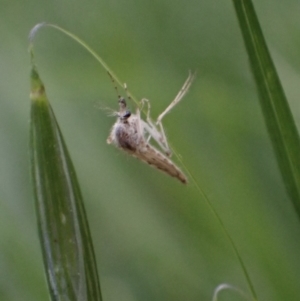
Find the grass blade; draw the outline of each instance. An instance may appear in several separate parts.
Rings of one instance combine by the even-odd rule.
[[[300,219],[300,144],[299,135],[290,109],[273,62],[270,55],[265,41],[251,0],[233,0],[242,33],[250,61],[251,66],[259,94],[260,102],[269,134],[286,189],[297,213]]]
[[[46,95],[45,89],[34,66],[31,73],[31,114],[30,137],[31,169],[39,233],[46,273],[52,301],[57,300],[86,300],[97,301],[102,300],[99,284],[95,258],[87,220],[78,183],[76,177],[75,171],[57,122]]]

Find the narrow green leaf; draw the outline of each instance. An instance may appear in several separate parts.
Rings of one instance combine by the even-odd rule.
[[[44,86],[40,79],[35,66],[31,73],[31,116],[30,139],[31,167],[38,224],[39,233],[46,273],[52,301],[57,300],[78,300],[83,301],[87,300],[96,301],[102,300],[93,248],[87,220],[77,179],[74,168],[52,109],[46,96]]]
[[[251,0],[233,0],[242,33],[250,61],[251,66],[259,93],[260,101],[264,117],[276,156],[279,167],[288,193],[294,205],[296,211],[300,218],[300,144],[299,135],[290,109],[281,84],[270,55],[265,41]]]

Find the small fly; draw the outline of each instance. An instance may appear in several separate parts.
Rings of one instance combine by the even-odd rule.
[[[189,72],[189,76],[175,98],[165,110],[160,114],[155,122],[152,121],[150,117],[150,102],[146,99],[142,99],[141,102],[142,109],[145,104],[147,104],[147,110],[146,121],[143,120],[140,115],[141,110],[137,107],[136,114],[132,114],[127,108],[126,102],[124,98],[120,96],[118,100],[119,106],[119,111],[114,113],[118,118],[112,128],[109,136],[107,139],[107,144],[113,144],[130,155],[162,171],[171,176],[176,178],[180,181],[185,184],[187,183],[187,178],[181,170],[170,159],[171,153],[162,123],[162,119],[183,98],[188,91],[196,75]],[[154,139],[162,151],[160,151],[150,144],[150,138]],[[124,85],[125,89],[126,91],[126,85]]]

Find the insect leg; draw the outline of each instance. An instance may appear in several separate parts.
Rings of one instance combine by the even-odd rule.
[[[182,87],[174,99],[166,109],[159,115],[155,124],[159,127],[161,136],[161,140],[165,146],[166,150],[167,150],[166,153],[169,157],[171,154],[171,152],[169,147],[162,122],[163,117],[168,113],[169,113],[174,106],[179,103],[179,102],[185,95],[188,91],[195,77],[195,73],[193,74],[189,71],[189,75]]]
[[[143,122],[145,123],[144,128],[149,135],[147,139],[147,143],[149,142],[152,137],[159,145],[164,152],[169,156],[171,154],[164,131],[160,132],[159,131],[151,119],[150,114],[150,108],[151,110],[150,102],[149,100],[145,98],[141,100],[142,108],[145,103],[147,103],[147,107],[146,120],[148,122]]]
[[[185,95],[188,91],[194,79],[196,74],[194,73],[192,74],[189,70],[189,75],[182,87],[174,99],[166,109],[159,115],[157,119],[156,124],[160,124],[164,116],[171,111],[171,110]],[[161,126],[162,128],[162,125]]]
[[[150,108],[151,110],[150,101],[147,99],[143,98],[141,101],[141,110],[142,110],[145,103],[147,103],[147,107],[146,120],[149,126],[154,129],[155,127],[155,126],[152,121],[150,117]],[[147,144],[150,141],[151,137],[152,137],[150,133],[148,132],[149,135],[147,139]]]

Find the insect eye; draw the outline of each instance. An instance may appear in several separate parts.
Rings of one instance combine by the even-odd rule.
[[[131,116],[131,112],[130,111],[126,111],[124,115],[123,114],[122,119],[126,119],[130,117]]]
[[[118,114],[118,116],[121,120],[125,121],[131,116],[131,112],[129,111],[127,111],[123,114]]]

